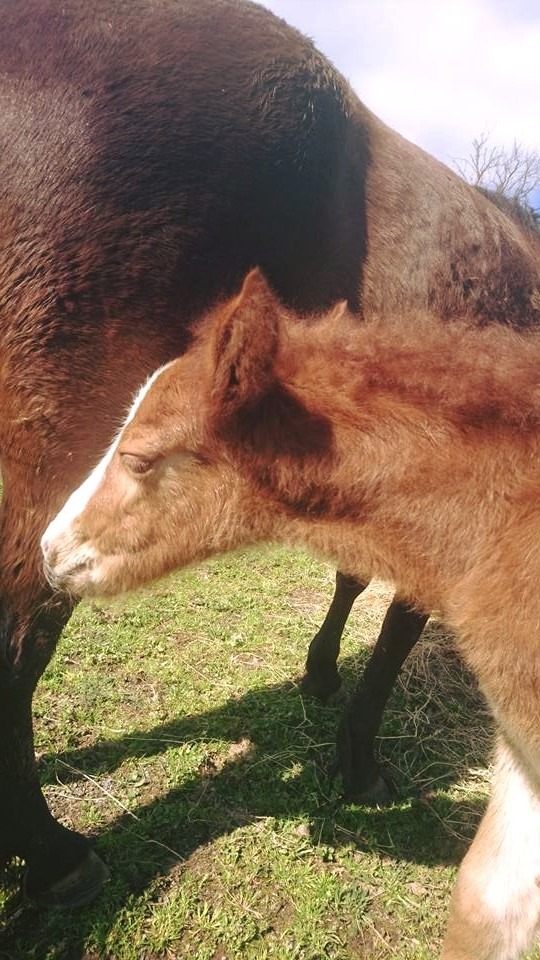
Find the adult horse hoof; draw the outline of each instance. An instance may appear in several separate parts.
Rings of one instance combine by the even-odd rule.
[[[93,850],[89,850],[87,856],[77,868],[45,890],[33,890],[31,870],[25,876],[23,888],[25,897],[35,905],[48,908],[76,908],[81,907],[91,902],[99,895],[104,885],[109,879],[110,873],[107,867],[101,859]]]

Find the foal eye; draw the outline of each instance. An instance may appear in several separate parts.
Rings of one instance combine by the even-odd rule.
[[[154,468],[157,458],[153,459],[144,458],[144,457],[128,453],[120,453],[123,466],[131,473],[139,477],[149,473]]]

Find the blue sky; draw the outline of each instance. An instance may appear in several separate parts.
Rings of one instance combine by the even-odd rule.
[[[262,0],[263,4],[311,37],[347,78],[365,104],[395,129],[446,163],[469,154],[473,138],[487,132],[493,145],[511,146],[516,139],[523,147],[540,152],[540,0],[362,0]],[[533,200],[540,204],[540,195]]]

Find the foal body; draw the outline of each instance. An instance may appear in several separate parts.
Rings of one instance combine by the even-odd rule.
[[[421,318],[353,327],[341,306],[325,319],[308,326],[286,317],[258,272],[251,273],[239,297],[216,310],[201,326],[201,339],[189,355],[165,367],[150,383],[105,459],[66,504],[45,533],[42,544],[49,579],[55,585],[82,595],[119,592],[202,557],[264,540],[307,545],[352,575],[376,576],[394,582],[401,595],[414,598],[422,610],[441,610],[491,706],[500,730],[492,799],[459,875],[443,952],[444,960],[515,960],[531,941],[540,915],[540,599],[537,587],[540,571],[540,336],[504,330],[477,330],[462,322],[440,326]]]

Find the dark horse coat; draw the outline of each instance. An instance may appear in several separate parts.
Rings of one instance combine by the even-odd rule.
[[[27,863],[27,893],[41,901],[72,903],[93,895],[104,876],[85,839],[59,825],[49,812],[39,786],[32,744],[31,696],[70,612],[70,600],[52,596],[41,573],[38,542],[46,523],[90,468],[112,436],[119,414],[148,373],[189,346],[191,320],[218,296],[234,291],[247,269],[258,263],[283,301],[303,313],[345,298],[359,316],[423,313],[446,317],[457,314],[530,326],[540,319],[539,266],[532,238],[440,164],[384,126],[357,99],[337,72],[303,37],[261,7],[234,0],[4,0],[0,22],[0,451],[4,486],[0,536],[0,854],[21,856]]]

